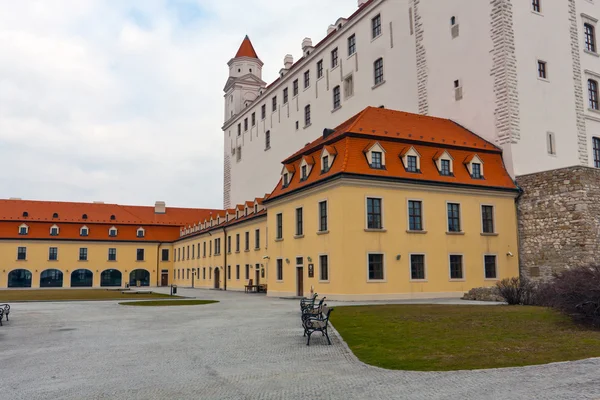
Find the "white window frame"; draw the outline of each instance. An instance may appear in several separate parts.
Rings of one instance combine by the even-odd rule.
[[[330,258],[328,253],[319,253],[318,256],[318,262],[319,266],[318,273],[318,279],[319,283],[330,283],[330,275],[331,271],[330,266]],[[326,280],[322,280],[321,277],[321,257],[326,255],[327,259],[327,263],[328,279]]]
[[[18,233],[20,235],[28,235],[29,231],[29,227],[28,225],[23,223],[19,226]],[[23,234],[21,234],[21,229],[24,228],[25,228],[25,233]]]
[[[318,199],[317,202],[317,234],[324,234],[329,233],[330,228],[330,224],[329,203],[328,198],[324,198],[322,199]],[[321,226],[320,204],[323,202],[327,203],[326,204],[327,220],[327,230],[323,231],[320,230]]]
[[[81,237],[85,237],[89,236],[89,228],[85,225],[80,228],[80,235]],[[86,235],[83,235],[83,231],[86,230]]]
[[[446,233],[449,234],[464,234],[463,217],[463,211],[461,202],[448,200],[445,204],[445,208],[446,228]],[[449,230],[449,222],[448,205],[450,204],[458,204],[459,206],[459,219],[460,231],[457,232],[453,232]]]
[[[276,282],[279,283],[283,283],[284,281],[284,275],[283,271],[285,263],[285,260],[282,258],[278,258],[277,257],[275,266],[276,270],[275,272],[276,276]],[[281,279],[279,279],[278,272],[277,267],[278,269],[277,263],[280,259],[281,260],[282,268]]]
[[[427,260],[427,256],[425,252],[415,252],[413,253],[409,253],[408,256],[408,265],[409,281],[412,282],[428,282],[428,275]],[[424,258],[424,270],[425,278],[423,279],[413,279],[412,276],[412,263],[411,263],[413,254],[414,255],[422,255]]]
[[[537,79],[543,82],[549,82],[549,69],[548,67],[549,63],[544,59],[540,58],[536,58],[535,65],[536,69],[536,73]],[[539,65],[540,63],[544,63],[545,67],[545,73],[546,77],[544,78],[540,76],[539,71]]]
[[[304,205],[300,205],[294,208],[294,238],[303,238],[305,235],[305,220]],[[298,234],[297,230],[298,224],[298,209],[302,210],[302,233]]]
[[[582,13],[581,16],[583,25],[582,26],[583,41],[582,46],[584,52],[591,55],[595,56],[599,56],[598,42],[597,27],[598,19],[584,13]],[[585,38],[585,23],[593,27],[594,33],[594,38],[596,49],[595,51],[588,50],[586,47]]]
[[[406,215],[407,219],[406,224],[406,231],[412,233],[426,233],[425,224],[425,214],[424,210],[425,208],[424,204],[424,200],[420,198],[406,198]],[[417,201],[421,203],[421,230],[410,230],[410,215],[409,202],[412,201],[417,202]],[[419,252],[414,254],[420,254]]]
[[[109,228],[109,237],[117,237],[118,233],[118,229],[114,226],[111,226],[113,227]],[[111,235],[111,233],[114,229],[115,235]]]
[[[139,227],[136,231],[136,238],[144,238],[145,236],[145,229],[143,227]],[[142,235],[140,237],[140,233],[141,231]]]
[[[449,281],[454,282],[461,282],[466,281],[466,272],[465,261],[465,257],[463,253],[448,253],[447,263]],[[462,258],[462,278],[458,279],[451,278],[451,256],[461,256]]]
[[[500,280],[499,275],[500,277],[499,270],[499,258],[497,253],[484,253],[482,257],[483,275],[485,281],[498,281]],[[494,256],[495,258],[496,278],[488,278],[486,277],[485,264],[485,257],[487,256]],[[463,265],[464,263],[464,258],[463,260]]]
[[[52,227],[51,225],[50,231],[50,235],[53,236],[59,236],[60,232],[60,229],[55,223]],[[53,228],[54,229],[56,229],[56,235],[52,235]]]
[[[367,283],[387,283],[387,275],[386,256],[385,252],[379,252],[374,251],[370,252],[366,252],[366,277]],[[383,264],[383,279],[373,279],[373,280],[369,278],[369,256],[371,255],[381,255],[384,257],[382,258]]]
[[[496,207],[494,204],[486,203],[481,203],[480,206],[480,230],[482,235],[497,235],[496,212]],[[484,232],[483,213],[483,208],[484,206],[488,206],[492,207],[493,228],[494,228],[492,233],[490,233]],[[462,228],[462,220],[461,222],[461,230]],[[461,217],[462,215],[462,209],[461,211]]]
[[[384,206],[384,200],[382,196],[372,195],[365,195],[364,204],[365,231],[373,231],[377,232],[381,231],[385,231]],[[368,228],[368,199],[381,199],[381,228]]]

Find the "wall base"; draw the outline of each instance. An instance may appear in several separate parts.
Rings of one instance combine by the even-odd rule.
[[[464,294],[464,292],[430,292],[408,293],[371,294],[339,294],[319,293],[320,297],[325,296],[328,300],[345,301],[366,301],[389,300],[399,300],[422,299],[456,298],[461,298]],[[296,292],[279,292],[269,290],[267,294],[268,297],[296,297]],[[305,295],[309,297],[310,293]]]

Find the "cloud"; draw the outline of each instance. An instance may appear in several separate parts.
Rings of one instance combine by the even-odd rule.
[[[19,0],[0,0],[0,157],[0,198],[19,197],[30,199],[77,201],[100,201],[147,205],[163,199],[171,206],[216,207],[222,206],[223,112],[223,88],[228,72],[226,63],[235,53],[244,35],[249,34],[264,64],[263,79],[268,82],[275,80],[286,53],[301,57],[301,40],[307,36],[318,42],[325,34],[327,26],[339,17],[351,14],[356,8],[355,0],[327,0],[327,7],[319,0],[299,2],[220,0]]]

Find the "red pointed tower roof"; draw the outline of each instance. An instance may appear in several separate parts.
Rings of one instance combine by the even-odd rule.
[[[248,36],[246,35],[237,53],[236,54],[235,58],[242,57],[248,57],[252,58],[259,59],[257,54]]]

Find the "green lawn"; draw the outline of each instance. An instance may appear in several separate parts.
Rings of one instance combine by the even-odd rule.
[[[38,290],[0,290],[0,303],[4,302],[25,301],[50,301],[73,300],[100,300],[123,299],[147,299],[171,297],[171,296],[157,293],[147,294],[123,294],[119,291],[100,289],[40,289]]]
[[[218,303],[218,301],[206,300],[161,300],[157,301],[152,299],[151,301],[146,301],[124,302],[118,304],[128,306],[161,306],[159,307],[168,306],[181,306],[200,305]]]
[[[368,364],[389,369],[428,371],[438,371],[510,367],[600,357],[600,331],[591,330],[575,325],[569,318],[549,309],[537,307],[514,306],[422,305],[385,305],[381,306],[358,306],[336,307],[331,316],[332,323],[358,358]]]

